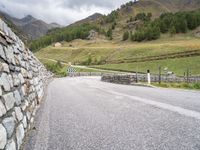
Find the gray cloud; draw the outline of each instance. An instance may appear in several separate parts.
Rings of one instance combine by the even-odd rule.
[[[65,25],[72,23],[75,21],[82,19],[92,14],[97,12],[99,13],[106,14],[120,6],[120,5],[129,1],[131,0],[115,0],[117,1],[111,0],[0,0],[0,9],[7,12],[15,17],[21,18],[29,14],[32,15],[37,18],[41,19],[49,23],[52,22],[56,22]]]

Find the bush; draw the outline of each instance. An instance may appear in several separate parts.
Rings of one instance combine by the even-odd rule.
[[[129,32],[127,30],[125,33],[124,31],[123,37],[123,41],[125,41],[129,39]]]
[[[135,20],[140,20],[144,22],[142,27],[136,29],[135,33],[131,36],[131,39],[134,41],[153,40],[157,39],[160,37],[160,33],[164,33],[169,32],[171,35],[172,36],[177,33],[186,33],[188,29],[192,30],[200,26],[200,10],[195,10],[197,11],[179,12],[172,14],[174,13],[166,13],[162,14],[159,18],[154,20],[155,21],[151,21],[151,14],[140,13],[136,15]]]
[[[113,39],[112,36],[112,29],[110,29],[106,32],[108,33],[106,34],[109,39],[112,40]]]
[[[135,20],[148,21],[150,21],[152,16],[152,14],[151,13],[145,14],[147,13],[139,13],[135,16]]]
[[[71,26],[63,28],[52,30],[45,36],[44,36],[39,39],[32,42],[29,46],[29,47],[32,51],[36,51],[49,45],[56,42],[67,41],[67,42],[71,41],[75,39],[86,39],[88,37],[89,33],[92,29],[98,31],[100,30],[94,25],[92,24],[82,24],[84,25]]]
[[[171,37],[175,35],[176,33],[176,28],[173,26],[172,26],[169,31],[171,36]]]
[[[55,74],[56,75],[61,77],[65,77],[66,75],[66,71],[64,67],[62,65],[60,61],[57,61],[57,63],[45,63],[45,65],[47,69],[48,70]]]
[[[116,20],[118,16],[118,12],[116,11],[112,11],[110,14],[104,17],[104,22],[107,23],[111,23],[116,21],[114,20]]]
[[[147,25],[141,28],[134,33],[131,38],[133,41],[137,41],[140,42],[146,40],[154,40],[159,38],[160,36],[160,28],[152,24],[148,24],[150,25]]]

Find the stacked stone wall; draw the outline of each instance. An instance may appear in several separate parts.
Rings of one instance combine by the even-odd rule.
[[[34,55],[31,51],[26,48],[24,44],[11,30],[0,18],[0,149],[13,150],[20,149],[24,138],[26,134],[30,129],[37,109],[41,101],[44,94],[44,89],[47,82],[51,75]]]
[[[135,84],[137,82],[148,82],[147,75],[145,74],[137,74],[139,75],[133,74],[116,75],[118,74],[114,75],[103,75],[101,79],[102,81],[114,83],[121,84],[129,85],[131,84]],[[166,83],[200,83],[200,77],[188,77],[190,78],[184,77],[168,76],[161,76],[160,79],[158,75],[151,75],[151,82],[158,82],[160,81]]]

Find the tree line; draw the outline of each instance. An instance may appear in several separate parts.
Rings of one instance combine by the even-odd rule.
[[[92,29],[98,31],[98,27],[92,24],[87,24],[89,23],[75,26],[71,26],[63,28],[56,29],[49,31],[47,35],[42,37],[39,39],[32,42],[31,43],[29,46],[30,50],[32,51],[36,51],[49,45],[56,42],[67,41],[67,42],[71,41],[75,39],[86,39],[89,35],[89,33]]]
[[[134,33],[129,33],[128,35],[127,31],[125,31],[123,36],[123,40],[127,40],[128,38],[126,37],[130,37],[132,41],[136,41],[153,40],[157,39],[160,37],[161,33],[170,33],[171,37],[172,36],[177,33],[185,33],[189,30],[193,30],[200,26],[200,10],[195,10],[197,11],[188,11],[173,13],[165,13],[163,14],[158,18],[154,20],[151,19],[151,13],[145,14],[146,13],[141,13],[137,14],[135,18],[131,17],[127,22],[130,22],[139,20],[144,23],[143,24],[137,27]]]

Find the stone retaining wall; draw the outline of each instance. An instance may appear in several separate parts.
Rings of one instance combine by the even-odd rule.
[[[67,74],[69,75],[67,76],[72,77],[87,76],[101,76],[110,75],[114,75],[117,73],[105,73],[101,72],[103,73],[99,72],[76,72],[72,73]]]
[[[34,120],[34,116],[42,98],[43,97],[45,84],[46,84],[48,79],[51,75],[39,61],[32,53],[32,52],[25,48],[24,44],[11,30],[0,18],[0,149],[13,150],[20,149],[27,131],[31,128],[31,124]]]
[[[137,81],[140,82],[147,82],[147,75],[143,74],[140,74],[136,76],[135,74],[128,74],[126,75],[103,75],[102,77],[102,81],[109,82],[113,83],[124,84],[128,85],[136,83]],[[185,82],[192,83],[200,83],[200,77],[193,77],[187,78],[181,77],[177,77],[173,76],[175,77],[165,76],[161,76],[161,82],[172,83],[181,83]],[[151,82],[159,82],[159,76],[153,75],[151,75]]]

